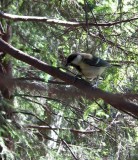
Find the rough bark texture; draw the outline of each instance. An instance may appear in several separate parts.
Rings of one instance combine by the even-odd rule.
[[[6,119],[10,119],[13,120],[13,113],[12,115],[13,110],[14,109],[9,106],[12,105],[13,101],[12,92],[9,88],[5,83],[3,77],[8,77],[12,78],[12,64],[10,60],[4,60],[5,55],[6,57],[6,53],[5,51],[0,49],[0,98],[4,100],[5,102],[9,102],[7,103],[1,103],[0,107],[0,111],[1,113],[3,112],[6,114],[1,114],[0,119],[1,122],[0,122],[2,129],[4,125],[5,127],[6,125]],[[7,26],[5,30],[4,30],[2,25],[0,22],[0,35],[4,42],[9,42],[11,34],[11,27],[7,22]],[[13,150],[14,146],[14,144],[12,138],[10,134],[4,134],[4,132],[2,135],[5,139],[5,143],[8,149]],[[4,147],[0,146],[0,153],[2,153],[3,148]],[[6,159],[6,154],[3,155],[4,159]],[[0,160],[2,160],[3,159],[1,155],[0,156]],[[8,105],[9,104],[11,105]]]

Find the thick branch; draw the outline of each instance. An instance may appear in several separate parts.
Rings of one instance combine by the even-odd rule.
[[[123,95],[119,94],[114,94],[103,91],[97,88],[94,88],[87,82],[85,80],[76,78],[75,83],[74,81],[74,77],[56,68],[57,67],[50,66],[47,64],[39,60],[38,59],[28,55],[21,51],[13,47],[1,39],[0,40],[0,49],[9,54],[15,58],[24,62],[44,72],[49,74],[54,77],[58,78],[66,82],[66,83],[74,85],[74,86],[83,91],[83,93],[85,93],[87,98],[91,100],[92,99],[94,98],[97,99],[101,98],[102,99],[107,103],[120,110],[131,113],[136,116],[138,116],[138,105],[135,104],[128,101],[127,100]]]
[[[87,22],[80,22],[66,21],[55,19],[51,19],[46,17],[30,16],[24,16],[14,15],[2,12],[1,10],[0,12],[0,17],[3,18],[9,19],[15,21],[30,21],[34,22],[38,21],[39,22],[46,22],[48,24],[53,24],[69,27],[74,26],[72,27],[86,26],[86,23]],[[95,23],[89,22],[87,25],[92,26],[110,26],[117,25],[123,23],[132,22],[130,21],[138,20],[138,17],[134,17],[129,19],[119,21],[104,23]]]

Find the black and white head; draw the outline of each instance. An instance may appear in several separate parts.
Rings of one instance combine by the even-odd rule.
[[[91,54],[81,53],[75,53],[70,55],[69,55],[67,59],[66,66],[73,65],[79,65],[80,63],[80,61],[81,63],[84,58],[92,59],[93,56]]]
[[[73,65],[78,65],[81,60],[82,60],[82,56],[79,54],[76,53],[69,55],[67,59],[66,66],[72,65],[75,64]]]

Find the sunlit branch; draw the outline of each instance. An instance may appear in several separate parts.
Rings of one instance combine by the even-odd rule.
[[[46,17],[30,16],[24,16],[14,15],[2,12],[1,10],[0,12],[0,17],[3,18],[15,21],[25,21],[40,22],[46,22],[48,24],[54,24],[63,26],[68,27],[75,27],[84,26],[82,27],[86,26],[86,22],[84,21],[85,22],[81,21],[68,21],[55,19],[51,19]],[[138,17],[133,17],[131,18],[122,20],[113,22],[103,23],[98,23],[98,22],[96,23],[88,22],[88,25],[91,26],[110,26],[117,25],[123,23],[125,23],[133,21],[138,20]]]

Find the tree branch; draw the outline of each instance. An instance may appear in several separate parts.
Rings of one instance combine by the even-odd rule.
[[[34,128],[42,130],[57,130],[68,131],[76,133],[85,134],[91,134],[95,132],[100,132],[101,130],[102,129],[97,130],[99,129],[87,130],[89,131],[85,130],[83,131],[70,128],[59,128],[55,127],[43,126],[32,125],[28,125],[28,126],[25,127],[28,128]]]
[[[38,59],[28,55],[21,51],[15,48],[1,39],[0,40],[0,49],[6,52],[11,55],[11,56],[28,64],[48,74],[52,76],[60,79],[71,85],[73,85],[79,89],[83,91],[83,93],[85,93],[87,98],[91,100],[93,99],[97,99],[101,98],[102,99],[107,103],[111,105],[117,109],[126,112],[131,113],[136,116],[138,116],[138,105],[128,101],[123,94],[114,94],[107,92],[101,90],[97,88],[93,88],[90,83],[86,82],[85,80],[76,78],[74,83],[74,77],[69,74],[62,71],[55,67],[49,65],[39,60]]]
[[[30,16],[24,16],[14,15],[2,12],[1,10],[0,12],[0,17],[3,18],[9,19],[15,21],[28,21],[37,22],[35,21],[40,22],[46,22],[48,24],[53,24],[69,27],[74,26],[72,27],[86,26],[86,24],[86,22],[80,21],[82,22],[70,21],[66,21],[55,19],[51,19],[46,17]],[[87,25],[92,26],[109,26],[107,27],[111,26],[116,25],[123,23],[125,23],[133,21],[138,20],[138,17],[135,17],[131,18],[119,21],[104,23],[96,23],[88,22],[88,24]]]

